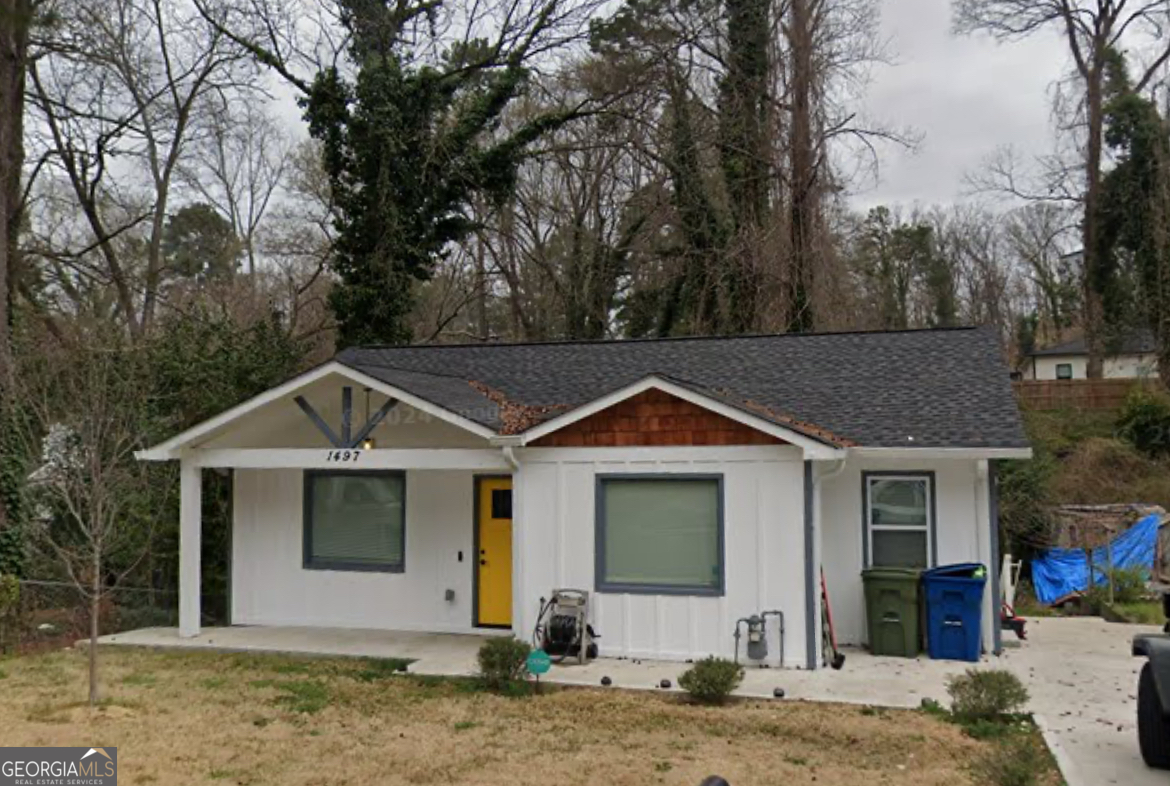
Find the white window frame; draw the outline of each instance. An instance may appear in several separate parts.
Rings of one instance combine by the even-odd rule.
[[[925,482],[926,486],[926,570],[935,567],[937,563],[937,516],[935,482],[935,473],[931,471],[896,471],[892,472],[870,471],[862,474],[863,491],[864,568],[873,568],[873,535],[875,531],[917,532],[923,529],[918,527],[883,525],[873,525],[872,520],[872,483],[876,481],[902,481]]]

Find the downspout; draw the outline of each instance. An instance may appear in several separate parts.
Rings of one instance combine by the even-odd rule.
[[[991,588],[993,595],[993,614],[999,614],[1001,610],[1002,598],[1001,552],[999,517],[998,465],[995,460],[988,460],[987,465],[987,479],[989,499],[988,507],[991,541],[990,563],[989,567]],[[1002,655],[1003,649],[1002,625],[997,617],[993,624],[993,651],[995,655]]]
[[[505,460],[514,471],[519,469],[520,463],[514,452],[515,446],[509,444],[501,447],[502,453]]]
[[[806,647],[807,669],[812,670],[819,668],[818,645],[820,633],[820,620],[819,607],[821,595],[820,584],[820,567],[816,547],[816,535],[819,512],[816,504],[820,491],[820,485],[823,480],[834,478],[842,472],[845,466],[845,459],[838,459],[835,467],[827,472],[819,474],[815,471],[815,463],[807,459],[804,463],[804,482],[805,500],[804,511],[805,525],[804,529],[806,588]]]
[[[526,441],[523,435],[509,435],[505,436],[499,436],[491,438],[490,444],[500,448],[503,457],[513,471],[518,470],[520,466],[520,461],[515,453],[515,449],[519,447],[523,447]]]

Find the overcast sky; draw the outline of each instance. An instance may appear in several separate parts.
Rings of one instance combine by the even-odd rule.
[[[1051,148],[1051,84],[1063,74],[1067,65],[1066,52],[1056,31],[1046,31],[1024,42],[998,44],[985,36],[959,37],[951,35],[951,3],[947,0],[882,0],[882,26],[897,64],[877,68],[867,97],[868,112],[891,125],[915,127],[924,137],[916,155],[891,151],[884,156],[880,183],[857,193],[852,202],[860,208],[882,203],[945,203],[964,199],[963,177],[998,147],[1011,144],[1026,154],[1042,153]]]
[[[1067,69],[1067,51],[1056,30],[1043,31],[1028,40],[999,45],[986,36],[952,36],[950,0],[881,0],[882,28],[895,64],[875,67],[864,112],[892,127],[911,127],[923,136],[917,152],[907,154],[892,146],[882,148],[880,180],[875,186],[871,178],[859,184],[850,201],[858,210],[880,204],[943,204],[966,199],[963,178],[1002,145],[1012,145],[1026,157],[1052,149],[1051,86]],[[306,132],[290,90],[278,86],[278,112],[300,136]]]

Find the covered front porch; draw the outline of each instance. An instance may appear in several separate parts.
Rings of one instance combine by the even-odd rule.
[[[430,633],[474,633],[481,629],[510,630],[513,601],[511,484],[514,466],[507,449],[493,445],[493,432],[463,414],[451,412],[354,370],[331,365],[301,376],[139,455],[144,460],[176,461],[180,464],[179,635],[199,640],[207,620],[201,602],[205,549],[202,517],[204,472],[232,474],[231,532],[228,559],[229,624],[292,629],[303,626]]]

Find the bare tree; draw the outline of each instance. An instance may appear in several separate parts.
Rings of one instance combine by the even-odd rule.
[[[97,644],[103,605],[124,575],[135,567],[150,545],[149,527],[155,513],[135,510],[150,488],[151,468],[134,459],[134,451],[142,448],[142,419],[147,404],[140,363],[133,353],[116,344],[113,349],[97,346],[71,350],[59,349],[23,354],[28,360],[21,366],[15,394],[26,417],[22,422],[20,436],[37,469],[30,478],[30,493],[39,513],[33,537],[85,601],[89,619],[89,701],[92,706],[100,699]]]
[[[1081,282],[1080,255],[1073,252],[1077,231],[1074,218],[1068,208],[1048,202],[1039,202],[1014,210],[1007,216],[1007,241],[1022,267],[1022,275],[1030,282],[1033,302],[1037,318],[1036,337],[1044,342],[1061,340],[1065,331],[1072,327],[1080,304]]]
[[[1124,49],[1124,42],[1132,40],[1146,44],[1147,60],[1134,84],[1135,92],[1146,90],[1170,59],[1170,0],[1147,0],[1138,4],[1122,0],[955,0],[955,25],[959,32],[985,31],[1001,41],[1019,40],[1051,27],[1066,38],[1081,99],[1076,112],[1082,132],[1083,194],[1082,242],[1083,252],[1083,319],[1089,354],[1087,376],[1098,379],[1102,374],[1106,335],[1103,293],[1107,285],[1108,262],[1100,257],[1098,214],[1100,206],[1104,141],[1106,67],[1111,51]]]
[[[247,86],[255,73],[246,54],[186,5],[165,0],[54,0],[50,11],[56,21],[34,44],[28,96],[35,113],[31,131],[36,152],[47,162],[51,175],[67,183],[85,230],[77,246],[52,250],[55,260],[65,266],[100,263],[117,300],[119,313],[133,338],[144,337],[155,317],[166,276],[163,234],[182,159],[209,99]],[[123,235],[136,235],[140,241],[128,247],[117,242]]]
[[[248,276],[255,278],[258,261],[258,234],[262,223],[283,182],[290,150],[288,137],[265,111],[253,101],[245,100],[213,107],[201,120],[202,127],[192,155],[185,157],[181,172],[186,183],[230,222],[243,247]]]

